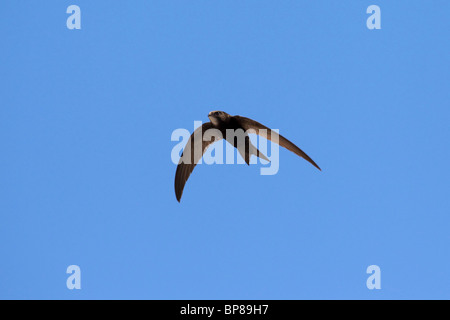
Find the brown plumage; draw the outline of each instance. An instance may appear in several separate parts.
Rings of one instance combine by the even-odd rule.
[[[204,123],[201,127],[197,128],[191,136],[186,145],[177,167],[175,178],[175,191],[176,197],[179,202],[181,198],[185,184],[196,165],[208,147],[222,137],[223,137],[235,147],[237,148],[247,164],[249,164],[251,155],[253,154],[265,160],[270,160],[256,148],[251,142],[247,133],[254,133],[274,142],[303,158],[320,170],[319,166],[304,152],[294,144],[287,139],[263,125],[251,119],[239,116],[232,116],[222,111],[211,111],[208,116],[211,122]],[[244,145],[236,137],[232,140],[227,138],[226,129],[231,129],[238,133],[240,128],[244,134]],[[218,135],[212,135],[211,141],[203,141],[203,136],[208,129],[213,129],[218,130]],[[194,143],[197,141],[201,141],[201,143]],[[188,150],[190,150],[190,154],[186,153]]]

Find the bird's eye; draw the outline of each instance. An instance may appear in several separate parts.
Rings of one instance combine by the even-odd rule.
[[[216,117],[217,116],[220,115],[220,112],[215,112]]]

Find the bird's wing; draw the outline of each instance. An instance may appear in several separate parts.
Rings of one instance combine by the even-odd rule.
[[[190,175],[206,150],[213,142],[220,140],[221,136],[213,135],[212,136],[210,141],[203,141],[203,136],[206,130],[214,128],[211,122],[207,122],[200,127],[196,129],[189,139],[184,149],[178,164],[175,177],[175,192],[178,202],[180,202],[184,187]]]
[[[319,166],[304,152],[294,144],[287,139],[280,135],[274,131],[258,122],[248,118],[239,116],[233,116],[243,129],[249,133],[254,133],[259,135],[267,139],[277,143],[281,146],[287,149],[308,161],[318,169],[321,170]],[[263,129],[266,131],[259,132]]]

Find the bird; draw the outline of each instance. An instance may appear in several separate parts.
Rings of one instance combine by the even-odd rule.
[[[197,164],[209,146],[213,143],[225,137],[225,139],[237,149],[248,165],[250,164],[250,156],[254,155],[268,161],[270,160],[252,144],[247,133],[254,133],[274,142],[285,148],[306,160],[319,170],[321,169],[307,154],[290,141],[269,128],[258,122],[249,118],[243,117],[238,115],[232,116],[223,111],[212,111],[207,115],[210,121],[204,123],[193,132],[188,141],[184,149],[177,166],[175,177],[175,193],[177,201],[180,202],[186,182]],[[238,138],[239,134],[228,140],[227,134],[231,128],[235,133],[241,129],[243,133],[244,141]],[[216,129],[221,135],[213,134],[210,140],[203,139],[205,132],[211,129]]]

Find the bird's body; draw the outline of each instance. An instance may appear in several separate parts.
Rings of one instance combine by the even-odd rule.
[[[176,170],[175,181],[175,191],[177,200],[180,201],[185,184],[190,175],[203,154],[210,145],[216,141],[223,138],[237,149],[247,164],[250,164],[250,156],[254,155],[268,161],[270,160],[252,144],[247,133],[255,133],[284,147],[308,161],[320,170],[319,166],[307,155],[299,148],[287,139],[263,125],[251,119],[239,116],[232,116],[222,111],[211,111],[208,116],[211,121],[204,124],[194,131],[185,147]],[[212,132],[212,134],[208,134],[209,139],[204,139],[207,132]]]

